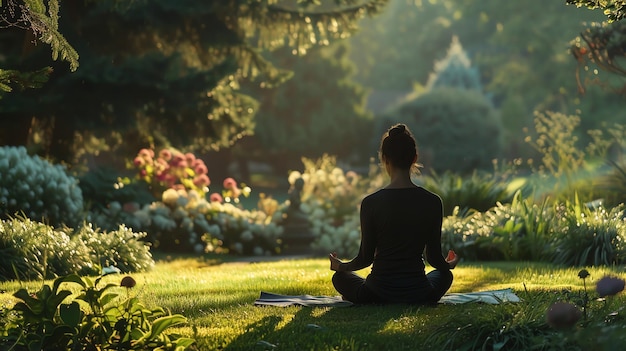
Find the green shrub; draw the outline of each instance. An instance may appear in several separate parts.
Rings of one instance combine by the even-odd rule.
[[[20,289],[13,296],[19,300],[9,312],[5,310],[0,328],[0,345],[2,349],[23,350],[184,350],[196,341],[168,331],[169,328],[186,323],[186,318],[178,313],[173,315],[161,307],[147,308],[130,292],[136,283],[131,276],[124,277],[120,284],[108,284],[100,289],[97,285],[102,277],[97,278],[95,282],[77,275],[69,275],[55,279],[52,286],[46,284],[38,291],[31,294],[25,289]],[[76,284],[82,289],[78,296],[73,296],[73,291],[60,288],[69,283]]]
[[[83,206],[83,199],[81,190],[76,179],[68,175],[63,167],[59,165],[53,165],[37,156],[30,156],[24,147],[14,147],[6,146],[0,148],[0,210],[0,215],[5,218],[21,213],[34,220],[44,222],[54,226],[59,226],[63,224],[73,227],[82,222]]]
[[[88,248],[91,262],[101,268],[113,266],[123,272],[141,272],[150,270],[154,264],[149,245],[142,240],[147,234],[139,232],[133,232],[130,228],[120,225],[117,230],[102,232],[98,229],[94,229],[91,224],[85,224],[75,235],[74,241],[78,241],[84,243]]]
[[[14,218],[0,221],[0,276],[0,280],[22,279],[27,280],[50,278],[71,274],[99,274],[103,267],[114,266],[124,272],[135,272],[146,271],[154,265],[148,245],[140,240],[146,233],[134,233],[129,229],[122,226],[116,231],[102,232],[92,229],[91,225],[86,225],[82,227],[75,233],[69,228],[58,230],[48,225],[25,218]]]
[[[574,202],[568,202],[558,207],[556,212],[554,240],[552,244],[553,252],[552,259],[553,263],[571,266],[595,266],[619,264],[626,262],[626,222],[624,218],[623,205],[608,209],[601,207],[591,208],[579,202],[577,197]]]
[[[450,88],[438,88],[408,100],[391,110],[382,117],[382,124],[387,128],[394,123],[405,123],[411,130],[416,138],[420,156],[420,161],[426,169],[441,173],[449,170],[461,174],[468,174],[477,169],[490,169],[493,160],[499,157],[503,148],[503,127],[499,116],[485,97],[476,91]]]
[[[458,212],[454,212],[452,216],[445,217],[442,226],[442,238],[443,246],[453,248],[461,256],[471,260],[532,260],[537,261],[546,260],[546,256],[549,249],[549,240],[552,234],[554,216],[548,200],[544,200],[541,204],[534,203],[531,197],[524,198],[519,190],[515,195],[511,204],[499,204],[484,212],[471,212],[467,217],[459,217]]]
[[[0,280],[22,279],[27,280],[41,279],[73,273],[96,273],[97,269],[93,266],[89,256],[88,249],[81,241],[72,239],[67,233],[55,229],[47,225],[24,218],[14,218],[0,221]]]
[[[118,171],[112,168],[104,167],[91,169],[79,178],[79,185],[82,192],[85,205],[93,218],[98,218],[100,213],[108,211],[111,203],[116,202],[120,204],[148,204],[155,200],[146,182],[134,182],[130,179],[126,177],[121,177]],[[118,224],[123,222],[106,220],[99,223],[94,223],[100,228],[107,230],[113,230],[117,228]]]

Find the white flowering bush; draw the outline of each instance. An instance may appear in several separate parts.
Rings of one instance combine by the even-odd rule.
[[[360,235],[359,205],[364,196],[383,185],[383,179],[379,167],[372,164],[368,177],[364,177],[353,171],[345,171],[338,166],[334,157],[326,155],[317,160],[303,158],[304,172],[293,171],[289,176],[289,183],[293,186],[296,180],[301,178],[305,181],[302,191],[302,202],[300,208],[308,217],[315,240],[312,244],[312,249],[321,252],[327,252],[334,251],[341,255],[353,255],[359,250]]]
[[[89,255],[89,259],[101,272],[103,268],[112,266],[125,273],[149,271],[154,265],[154,261],[151,254],[149,245],[143,239],[147,233],[139,232],[135,232],[131,229],[123,225],[119,225],[118,230],[102,231],[94,227],[90,224],[85,224],[74,234],[75,240],[84,244],[88,249]]]
[[[193,252],[197,253],[208,252],[227,253],[253,255],[267,255],[277,253],[279,245],[279,238],[283,228],[275,224],[275,220],[265,212],[260,210],[246,210],[232,203],[221,203],[220,199],[208,200],[195,191],[168,189],[162,194],[162,200],[144,206],[133,214],[138,229],[148,233],[146,239],[152,243],[155,249],[170,252]]]
[[[23,217],[16,217],[5,220],[0,220],[0,263],[0,281],[17,279],[30,280],[49,278],[59,275],[65,275],[71,273],[93,273],[93,268],[88,253],[88,249],[82,242],[71,239],[70,235],[45,224]]]
[[[72,227],[76,226],[82,222],[83,210],[83,199],[81,190],[76,179],[66,173],[65,169],[60,165],[54,165],[36,156],[30,156],[24,147],[17,147],[5,146],[0,148],[0,214],[5,218],[18,214],[22,214],[36,221],[42,221],[54,226],[66,225]]]

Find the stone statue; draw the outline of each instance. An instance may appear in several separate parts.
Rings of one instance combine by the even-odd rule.
[[[284,230],[282,236],[285,254],[310,254],[311,250],[310,245],[314,238],[310,230],[310,223],[306,214],[302,211],[301,206],[302,199],[301,198],[304,185],[304,179],[297,178],[288,193],[290,203],[286,212],[286,216],[283,222]]]

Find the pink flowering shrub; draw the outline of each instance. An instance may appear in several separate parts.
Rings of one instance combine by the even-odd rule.
[[[208,173],[208,168],[202,159],[198,158],[192,153],[184,153],[172,148],[165,148],[159,151],[158,156],[153,149],[140,149],[133,161],[133,165],[138,171],[138,178],[148,183],[152,187],[155,197],[159,198],[161,193],[166,189],[185,190],[194,190],[203,196],[209,191],[208,187],[211,183]]]

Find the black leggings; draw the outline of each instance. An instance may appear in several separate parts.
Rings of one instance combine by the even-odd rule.
[[[393,302],[395,301],[385,301],[372,291],[365,285],[365,279],[353,272],[335,272],[332,278],[333,285],[338,292],[342,295],[344,299],[357,304],[363,304]],[[451,271],[433,270],[425,275],[433,288],[431,295],[423,298],[423,303],[435,303],[447,292],[451,285],[453,280],[453,276]]]

